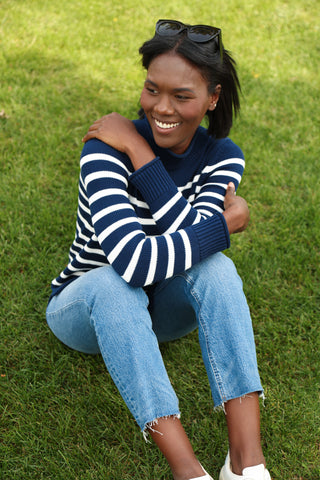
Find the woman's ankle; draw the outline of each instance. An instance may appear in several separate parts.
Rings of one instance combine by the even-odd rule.
[[[230,457],[231,469],[234,474],[238,475],[242,475],[242,473],[245,468],[262,464],[266,465],[265,459],[261,449],[259,447],[256,451],[252,451],[244,452],[239,450],[237,451],[234,449],[230,451]]]
[[[169,417],[163,417],[156,420],[151,428],[148,430],[150,435],[167,460],[175,480],[187,480],[205,475],[204,471],[197,459],[187,435],[180,421],[177,417],[171,416]]]
[[[188,458],[184,459],[181,458],[181,463],[179,460],[179,465],[174,468],[170,467],[172,472],[174,480],[188,480],[200,477],[206,474],[198,461],[192,461]]]
[[[228,427],[230,457],[232,468],[232,472],[240,476],[244,468],[257,465],[265,462],[261,446],[260,437],[260,420],[259,397],[257,391],[239,398],[236,398],[225,403],[226,418]]]

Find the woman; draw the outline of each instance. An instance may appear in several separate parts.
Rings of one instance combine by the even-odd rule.
[[[144,435],[149,433],[167,459],[175,480],[211,479],[197,459],[180,421],[178,401],[165,369],[158,343],[182,337],[195,328],[199,328],[199,340],[215,405],[223,407],[226,415],[230,449],[220,475],[221,479],[270,480],[260,444],[259,400],[262,390],[258,372],[250,314],[234,264],[220,252],[229,247],[230,235],[246,228],[250,216],[245,200],[235,195],[244,167],[243,153],[228,137],[234,115],[239,109],[239,85],[234,62],[222,44],[220,30],[209,26],[192,26],[169,20],[158,20],[154,37],[142,45],[140,51],[147,74],[141,96],[141,118],[133,122],[115,113],[105,116],[93,125],[83,140],[76,235],[69,254],[69,264],[52,283],[52,293],[47,310],[47,321],[54,334],[69,347],[88,353],[101,353],[108,370]],[[206,114],[210,120],[207,130],[199,125]]]

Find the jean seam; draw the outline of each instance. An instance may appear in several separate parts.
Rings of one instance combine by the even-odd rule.
[[[86,299],[78,299],[71,302],[64,306],[54,310],[55,311],[49,312],[47,312],[47,315],[50,316],[55,315],[67,310],[68,309],[74,305],[75,305],[78,303],[85,302],[88,307],[88,305]]]
[[[191,277],[186,274],[185,275],[181,274],[180,276],[184,278],[190,286],[190,292],[196,303],[198,308],[196,314],[198,320],[199,328],[201,327],[204,335],[205,340],[205,344],[210,366],[214,377],[215,377],[216,383],[219,393],[221,403],[225,402],[227,397],[224,392],[222,380],[215,362],[214,356],[209,347],[208,334],[207,330],[205,327],[206,323],[202,319],[201,305],[202,306],[200,299],[199,299],[195,289],[194,281]]]
[[[86,298],[84,296],[83,298],[79,298],[67,304],[60,308],[54,310],[50,312],[47,311],[46,315],[49,317],[50,316],[54,316],[61,313],[61,312],[66,311],[72,307],[77,304],[84,303],[90,312],[91,312],[91,310]],[[93,326],[92,323],[91,326]]]
[[[93,312],[91,315],[91,320],[96,333],[97,338],[101,354],[103,358],[110,358],[110,363],[107,368],[108,371],[117,387],[118,391],[121,391],[118,387],[121,387],[122,396],[125,396],[124,400],[128,407],[131,412],[132,412],[133,416],[137,418],[137,408],[131,400],[126,386],[119,375],[117,373],[115,368],[111,357],[109,357],[103,344],[99,342],[100,336],[96,328],[97,322],[95,318]]]

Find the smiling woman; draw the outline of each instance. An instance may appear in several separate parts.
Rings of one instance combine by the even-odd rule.
[[[144,435],[150,434],[167,459],[175,480],[213,480],[197,460],[181,422],[177,396],[169,380],[158,343],[180,338],[198,327],[199,340],[215,406],[222,407],[226,414],[230,449],[220,475],[220,480],[270,480],[260,444],[259,397],[263,392],[258,372],[250,314],[240,279],[232,262],[220,252],[230,246],[230,235],[245,229],[250,218],[246,200],[234,194],[243,174],[244,160],[241,150],[228,137],[234,113],[239,109],[239,84],[233,60],[222,46],[220,29],[203,25],[189,26],[177,21],[162,20],[157,23],[155,36],[140,48],[147,74],[141,95],[141,117],[133,122],[116,113],[107,115],[93,124],[83,139],[85,143],[81,157],[77,222],[75,239],[70,248],[68,265],[52,283],[52,293],[47,310],[47,321],[54,334],[69,347],[88,353],[101,353],[108,370]],[[199,126],[205,115],[210,119],[208,129]]]
[[[140,99],[141,105],[151,127],[154,139],[158,146],[166,148],[177,154],[181,154],[185,152],[202,120],[208,110],[215,110],[221,86],[217,86],[214,93],[209,93],[207,84],[197,67],[174,53],[170,52],[158,56],[151,63],[149,67],[146,81]]]

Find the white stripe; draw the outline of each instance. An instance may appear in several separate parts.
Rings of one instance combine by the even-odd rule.
[[[115,222],[108,227],[102,231],[100,235],[98,235],[98,239],[100,244],[100,246],[103,242],[109,235],[125,225],[127,225],[130,223],[137,223],[137,222],[136,218],[125,218]]]
[[[153,214],[153,217],[155,221],[157,221],[163,217],[173,206],[181,197],[181,193],[179,192],[177,192],[170,200],[157,211]]]
[[[201,212],[201,214],[205,213],[211,216],[215,213],[212,210],[213,210],[217,211],[221,213],[223,212],[223,210],[222,208],[210,203],[202,202],[197,205],[197,209]],[[210,210],[205,210],[207,209],[202,207],[206,207],[210,209],[212,209]]]
[[[196,196],[197,195],[194,194],[190,195],[187,199],[187,200],[191,205],[192,203],[196,197]]]
[[[78,277],[84,274],[88,269],[85,269],[85,271],[78,271],[73,273],[73,276],[78,276]],[[64,284],[64,282],[58,282],[55,278],[52,282],[53,285],[58,287]],[[66,276],[61,274],[63,273],[63,271],[60,275],[61,278],[70,278],[70,275]]]
[[[80,269],[83,269],[83,265],[89,265],[102,266],[106,265],[106,261],[102,262],[103,261],[96,261],[89,259],[85,259],[77,255],[78,256],[74,259],[78,261],[78,262],[82,268]],[[79,270],[79,267],[75,267],[71,264],[70,263],[67,267],[70,271],[75,272]]]
[[[119,166],[124,170],[126,171],[129,176],[132,173],[125,165],[122,161],[117,159],[117,158],[107,154],[99,153],[92,153],[94,154],[89,154],[83,157],[80,161],[80,167],[81,167],[87,163],[93,161],[101,160],[103,161],[107,161],[115,164]]]
[[[94,232],[94,230],[93,226],[88,223],[88,222],[83,216],[80,210],[78,210],[78,216],[80,220],[81,220],[84,225],[84,227],[92,233]]]
[[[175,253],[173,241],[170,235],[164,235],[164,237],[167,243],[168,251],[168,260],[166,276],[165,278],[170,278],[173,276],[175,260]]]
[[[138,235],[141,235],[141,232],[133,231],[123,237],[120,241],[113,249],[109,254],[108,256],[108,260],[110,264],[116,259],[123,249],[126,244],[133,238]]]
[[[212,197],[222,201],[224,201],[225,196],[217,193],[211,192],[202,192],[197,196],[197,200],[195,201],[194,206],[196,206],[197,205],[199,200],[200,200],[204,197]]]
[[[185,270],[189,269],[192,265],[192,250],[189,238],[187,234],[184,230],[180,230],[179,232],[181,236],[184,243],[185,251]]]
[[[84,182],[82,176],[83,175],[80,175],[79,180],[79,189],[81,192],[81,193],[85,195],[85,187]]]
[[[244,169],[245,165],[245,160],[240,158],[234,157],[236,158],[229,158],[222,161],[218,163],[213,165],[209,165],[204,168],[202,172],[204,173],[208,173],[215,170],[219,169],[220,167],[232,164],[237,164],[243,166]]]
[[[108,188],[110,189],[104,189],[99,191],[92,195],[89,199],[89,204],[91,205],[96,201],[104,197],[107,197],[113,195],[120,195],[127,199],[128,199],[128,196],[126,191],[122,189],[112,188]]]
[[[231,158],[222,161],[216,164],[207,166],[203,169],[201,173],[196,175],[192,180],[185,185],[178,187],[179,191],[181,192],[190,188],[194,185],[192,184],[198,183],[199,180],[201,176],[202,175],[217,171],[217,169],[218,169],[222,166],[233,164],[237,164],[243,166],[244,169],[245,165],[245,161],[243,159],[239,158]],[[227,176],[232,176],[233,171],[231,169],[230,171],[226,171],[228,172]]]
[[[208,182],[203,185],[196,187],[196,193],[202,192],[201,191],[201,190],[208,187],[209,186],[221,187],[222,189],[226,190],[227,188],[228,183],[210,182]]]
[[[122,277],[125,281],[130,282],[130,281],[135,270],[137,265],[142,248],[145,240],[143,239],[142,239],[137,246],[128,266],[127,267]]]
[[[83,204],[83,201],[82,203],[79,197],[78,204],[78,208],[79,208],[83,211],[89,215],[91,215],[91,213],[90,209]]]
[[[85,244],[89,242],[90,240],[93,242],[97,242],[98,244],[98,239],[95,234],[91,234],[93,235],[90,237],[85,236],[80,230],[79,232],[79,226],[77,223],[77,231],[78,233],[73,243],[72,242],[72,247],[78,247],[82,250],[84,248]],[[79,243],[75,240],[82,240],[84,241],[83,243]],[[74,253],[77,254],[77,252]]]
[[[143,201],[139,200],[135,197],[131,195],[128,195],[128,198],[131,204],[137,206],[141,208],[143,208],[149,211],[149,208],[147,203]]]
[[[209,182],[204,184],[205,185],[197,186],[195,190],[195,194],[191,194],[187,199],[188,202],[192,204],[198,197],[198,195],[201,191],[201,190],[206,188],[209,186],[217,186],[223,188],[225,191],[227,188],[227,183],[224,184],[220,183]],[[214,193],[213,191],[212,193]]]
[[[112,178],[120,181],[125,184],[126,188],[128,185],[128,183],[125,177],[115,172],[109,171],[98,171],[87,175],[85,178],[85,183],[86,189],[90,182],[103,178]]]
[[[93,253],[91,254],[99,255],[105,257],[105,255],[104,251],[100,248],[91,248],[87,246],[89,245],[85,245],[83,250],[88,253]]]
[[[234,178],[240,183],[241,177],[241,175],[235,172],[231,171],[228,171],[220,170],[216,172],[214,172],[211,176],[211,178],[215,176],[222,176]]]
[[[190,188],[194,185],[193,184],[198,182],[200,178],[202,173],[197,175],[193,178],[193,180],[182,186],[179,186],[178,188],[180,192],[181,192]]]
[[[202,220],[202,216],[200,212],[198,211],[197,210],[197,215],[193,223],[193,225],[197,224]]]
[[[106,262],[101,262],[90,260],[85,260],[79,257],[80,258],[76,258],[76,259],[80,265],[80,267],[75,267],[71,264],[68,264],[67,269],[74,274],[80,270],[87,270],[92,268],[90,267],[86,267],[86,265],[89,265],[102,266],[106,265]],[[70,274],[67,275],[63,272],[61,272],[60,275],[61,278],[66,279],[70,277]]]
[[[153,226],[157,224],[155,222],[152,217],[150,220],[149,218],[144,218],[138,217],[138,220],[141,225],[151,225]]]
[[[128,210],[134,211],[133,207],[129,204],[125,203],[126,204],[118,204],[112,205],[101,210],[92,217],[92,222],[95,223],[102,218],[113,212],[125,209],[130,209]]]
[[[72,245],[72,247],[79,247],[77,248],[82,249],[84,246],[84,244],[81,244],[75,241],[74,241]],[[74,250],[74,253],[75,255],[79,252],[76,250]],[[88,241],[91,239],[86,240]]]
[[[199,212],[201,212],[202,220],[205,219],[209,218],[207,217],[211,217],[213,216],[213,212],[212,211],[210,212],[207,211],[202,209],[199,209]]]
[[[158,260],[158,253],[157,242],[155,237],[150,237],[151,247],[151,252],[150,259],[149,268],[145,285],[149,285],[153,283],[156,270],[156,268]]]
[[[170,233],[174,232],[178,230],[181,224],[186,217],[189,213],[191,209],[191,207],[188,203],[183,210],[171,225],[166,231],[165,233]]]

